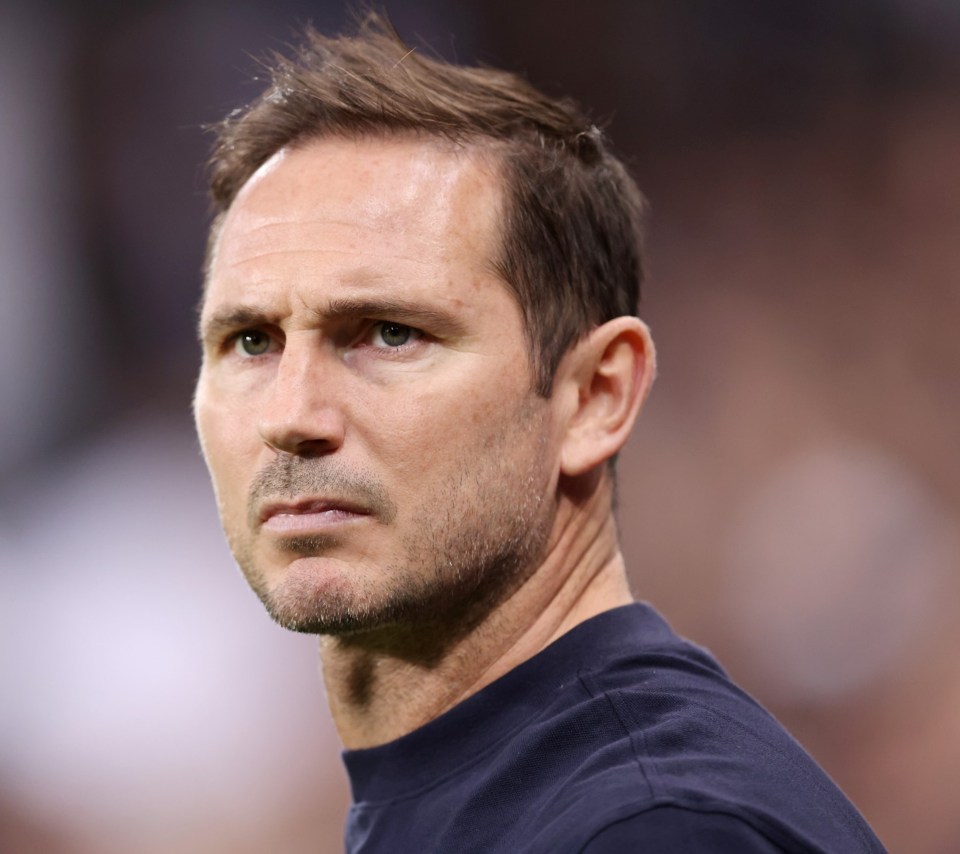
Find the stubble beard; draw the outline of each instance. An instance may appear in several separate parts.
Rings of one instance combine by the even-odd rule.
[[[474,461],[463,460],[451,476],[405,526],[410,531],[399,543],[396,559],[376,568],[373,577],[358,572],[320,590],[310,575],[289,574],[279,583],[270,584],[254,553],[251,524],[244,537],[227,536],[242,572],[274,621],[292,631],[347,638],[382,631],[411,630],[425,635],[458,634],[470,630],[521,586],[543,561],[557,508],[543,466],[544,452],[542,434],[525,419],[525,426],[516,425],[477,448]],[[258,476],[259,492],[299,494],[320,493],[349,497],[371,508],[374,520],[389,525],[398,513],[377,481],[345,468],[329,456],[310,459],[287,458]],[[340,536],[333,534],[285,538],[278,547],[296,558],[324,557],[343,544]],[[496,450],[511,446],[503,443],[522,442],[525,453],[501,455]]]

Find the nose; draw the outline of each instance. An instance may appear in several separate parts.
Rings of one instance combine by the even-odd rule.
[[[342,445],[345,431],[344,413],[336,402],[336,369],[324,363],[334,358],[322,352],[315,342],[300,340],[294,335],[289,337],[279,359],[270,390],[263,398],[258,427],[260,435],[266,444],[278,452],[302,456],[316,456],[331,453]]]

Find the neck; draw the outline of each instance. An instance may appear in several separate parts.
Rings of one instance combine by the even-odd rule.
[[[394,626],[346,638],[322,637],[320,650],[327,696],[343,746],[351,750],[386,743],[422,726],[530,658],[579,623],[608,609],[631,602],[611,506],[611,491],[604,475],[599,485],[585,496],[562,496],[546,555],[529,578],[493,609],[481,614],[458,613],[429,625]]]

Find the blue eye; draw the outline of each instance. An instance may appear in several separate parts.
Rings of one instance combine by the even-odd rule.
[[[376,325],[375,329],[375,337],[379,339],[386,347],[393,348],[402,346],[410,341],[415,335],[415,330],[411,327],[403,324],[392,322],[383,322]]]
[[[265,354],[270,349],[271,343],[270,337],[265,333],[255,330],[251,330],[238,334],[236,347],[245,354],[249,356],[257,356]]]

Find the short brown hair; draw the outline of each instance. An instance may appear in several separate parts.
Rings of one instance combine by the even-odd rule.
[[[210,165],[210,184],[216,217],[210,239],[242,186],[265,161],[285,146],[326,135],[351,137],[406,133],[439,136],[467,145],[488,145],[499,155],[505,187],[502,234],[494,268],[519,301],[528,338],[537,392],[548,397],[557,365],[570,346],[595,326],[620,315],[636,315],[643,270],[641,223],[644,199],[623,165],[610,151],[602,134],[571,101],[550,98],[516,75],[490,68],[460,66],[424,56],[407,46],[384,17],[372,12],[361,22],[355,35],[329,38],[308,27],[302,45],[289,56],[273,55],[268,64],[271,85],[256,101],[230,115],[216,127],[217,139]]]

